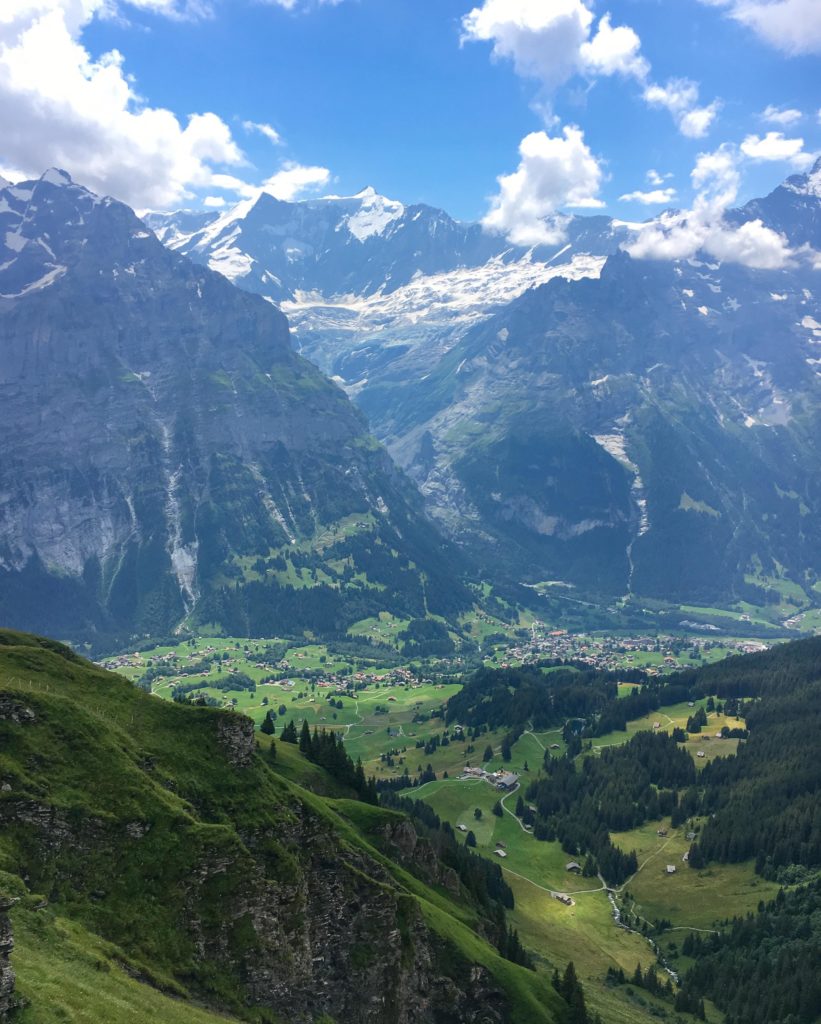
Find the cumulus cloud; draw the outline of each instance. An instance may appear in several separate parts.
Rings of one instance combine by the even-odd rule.
[[[97,190],[110,193],[138,207],[169,206],[191,196],[191,189],[208,188],[216,166],[240,166],[244,158],[227,125],[215,113],[197,113],[181,121],[171,111],[143,104],[124,68],[124,57],[116,50],[94,58],[80,41],[80,35],[95,15],[112,11],[108,0],[7,0],[0,7],[0,129],[4,160],[24,176],[39,175],[47,165],[63,166],[78,180]],[[138,6],[160,12],[181,11],[187,6],[166,0],[139,0]]]
[[[633,29],[626,26],[612,27],[610,15],[605,14],[594,28],[595,17],[583,0],[553,0],[549,4],[538,0],[485,0],[482,5],[471,10],[462,20],[463,40],[493,42],[493,57],[511,59],[519,75],[537,79],[552,88],[559,86],[576,74],[645,76],[648,64],[640,54],[640,39]]]
[[[281,145],[283,141],[278,131],[270,125],[265,123],[250,121],[243,121],[243,127],[248,133],[256,132],[262,135],[275,145]]]
[[[789,56],[821,53],[821,4],[816,0],[701,0],[707,5],[725,8],[728,16],[751,29],[765,42]]]
[[[487,230],[504,234],[515,245],[556,244],[564,239],[567,220],[559,211],[565,206],[593,208],[604,205],[597,197],[602,179],[602,169],[585,142],[583,133],[578,127],[566,126],[560,136],[550,137],[546,131],[533,132],[523,139],[519,148],[520,162],[516,172],[498,177],[499,191],[482,223]]]
[[[753,134],[747,136],[741,144],[741,151],[750,158],[757,161],[789,161],[800,170],[809,166],[814,162],[814,155],[804,152],[804,138],[786,138],[782,132],[770,131],[763,137]]]
[[[668,107],[683,134],[693,138],[704,137],[721,107],[717,101],[705,106],[698,106],[698,85],[687,80],[673,80],[663,87],[650,82],[651,65],[641,53],[641,39],[630,26],[613,26],[610,13],[605,13],[597,22],[586,0],[484,0],[481,6],[473,8],[462,20],[463,40],[491,42],[494,58],[511,60],[518,74],[538,80],[551,91],[578,74],[593,79],[617,74],[638,81],[643,87],[643,96],[650,105]],[[541,107],[549,113],[549,106],[542,102]]]
[[[789,126],[802,119],[803,116],[801,111],[794,108],[779,108],[771,104],[766,107],[760,114],[761,119],[766,122],[783,126]]]
[[[697,84],[690,79],[669,79],[665,86],[651,83],[646,86],[643,95],[645,100],[650,106],[666,108],[672,115],[682,134],[691,138],[701,138],[707,133],[719,111],[720,103],[716,100],[705,106],[698,106],[699,92]]]
[[[677,193],[675,188],[670,187],[663,189],[657,189],[649,191],[644,191],[638,190],[619,196],[620,201],[631,202],[638,202],[645,205],[653,205],[666,204],[672,201],[675,197]]]
[[[287,162],[282,168],[263,183],[263,190],[281,200],[292,201],[308,194],[317,192],[327,186],[331,178],[330,169],[319,166],[306,166],[291,162]]]
[[[579,51],[583,69],[588,73],[599,75],[621,74],[642,79],[649,73],[649,64],[640,54],[640,38],[633,29],[627,26],[612,27],[610,13],[601,18],[594,36],[582,44]]]
[[[665,259],[687,259],[702,251],[723,261],[740,263],[755,269],[779,269],[788,264],[793,256],[786,238],[756,219],[735,227],[726,221],[724,214],[737,198],[740,180],[738,151],[725,144],[713,152],[700,154],[690,177],[697,194],[691,210],[664,214],[641,228],[634,238],[622,247],[634,258]]]
[[[220,209],[226,205],[226,201],[224,197],[214,196],[206,196],[203,200],[203,206],[212,209]]]
[[[661,186],[667,180],[673,177],[672,173],[668,173],[662,174],[651,168],[646,175],[647,181],[654,186]]]

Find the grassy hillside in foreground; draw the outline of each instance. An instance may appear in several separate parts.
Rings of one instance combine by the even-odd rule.
[[[252,723],[241,715],[162,702],[78,658],[58,644],[0,630],[0,894],[24,897],[11,913],[18,935],[18,993],[31,1002],[20,1018],[26,1024],[65,1020],[207,1022],[218,1012],[262,1023],[280,1021],[397,1024],[472,1020],[478,1006],[488,1022],[547,1024],[561,1019],[563,1004],[544,978],[502,959],[484,937],[488,927],[477,904],[437,883],[434,864],[424,882],[378,849],[404,819],[390,811],[333,801],[310,792],[271,768],[256,746]]]

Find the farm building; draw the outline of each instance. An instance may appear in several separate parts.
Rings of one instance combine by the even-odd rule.
[[[569,872],[580,873],[582,869],[581,865],[574,861],[566,863],[565,870]]]
[[[519,780],[519,775],[512,772],[506,772],[499,777],[497,784],[497,788],[501,790],[509,790],[515,788]]]

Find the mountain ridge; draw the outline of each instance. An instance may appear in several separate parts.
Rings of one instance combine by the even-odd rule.
[[[7,621],[76,637],[96,632],[167,631],[190,614],[247,633],[328,625],[336,629],[387,606],[413,614],[467,600],[452,577],[453,563],[424,516],[413,488],[366,431],[364,420],[340,390],[291,349],[285,317],[269,303],[239,291],[222,277],[165,248],[130,209],[47,172],[39,181],[18,184],[0,192],[0,230],[6,242],[0,281],[0,345],[2,349],[0,437],[11,458],[3,461],[0,513],[0,569],[4,579],[2,609]]]
[[[484,263],[471,263],[440,234],[439,266],[450,260],[448,271],[424,272],[415,248],[405,245],[398,227],[370,240],[385,253],[374,264],[386,271],[377,290],[371,277],[359,292],[348,291],[359,270],[336,278],[332,260],[304,292],[304,276],[282,277],[278,300],[293,323],[295,345],[343,386],[365,412],[374,431],[421,488],[429,511],[445,531],[490,568],[503,550],[514,575],[532,582],[556,578],[607,593],[704,602],[743,598],[784,572],[805,589],[818,577],[810,512],[818,502],[811,480],[818,371],[815,332],[821,318],[809,254],[821,250],[821,201],[814,183],[821,174],[821,161],[806,174],[792,176],[768,196],[726,214],[730,226],[757,220],[783,234],[800,257],[782,270],[754,270],[702,256],[674,262],[631,261],[620,248],[638,226],[600,216],[569,218],[566,242],[551,249],[516,249],[488,234],[497,249]],[[538,495],[519,471],[508,473],[507,492],[482,475],[488,464],[503,475],[522,454],[521,433],[536,440],[531,473],[555,476],[538,454],[556,444],[562,480]],[[569,521],[559,492],[582,494],[585,475],[599,493],[586,512]],[[276,236],[265,236],[261,222],[247,230],[259,268],[276,250]],[[667,574],[641,567],[660,544],[678,552]],[[679,490],[663,468],[677,447]],[[235,281],[240,287],[266,291],[260,274]],[[209,248],[182,244],[196,260],[209,261]],[[762,492],[769,477],[778,480],[775,505]],[[770,545],[752,507],[779,539]],[[718,583],[709,584],[707,567],[718,565]],[[496,459],[486,447],[497,438],[502,446]],[[308,218],[312,201],[294,205]],[[648,318],[646,329],[637,320],[639,307]],[[758,484],[745,470],[758,465]],[[346,242],[349,260],[356,260],[356,248]]]

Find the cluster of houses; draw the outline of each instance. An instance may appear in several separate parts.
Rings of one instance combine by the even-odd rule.
[[[502,668],[515,661],[525,663],[549,657],[584,661],[599,669],[616,670],[636,661],[636,655],[642,653],[662,654],[663,669],[681,667],[689,663],[686,656],[676,652],[681,649],[682,638],[670,635],[609,636],[590,636],[582,634],[571,634],[563,629],[554,629],[537,620],[532,624],[530,638],[511,645],[505,653],[507,659]],[[721,645],[731,647],[739,653],[753,653],[767,648],[767,644],[754,640],[737,640],[723,639]],[[688,650],[703,653],[718,646],[718,641],[700,637],[687,640]],[[645,668],[649,675],[659,670],[652,666]],[[705,627],[704,632],[718,631],[716,627]],[[693,627],[693,623],[681,623],[683,628]]]
[[[459,778],[463,780],[468,779],[481,779],[494,786],[501,791],[509,792],[516,788],[519,782],[520,777],[518,773],[500,770],[489,772],[480,767],[465,767],[462,772]]]

